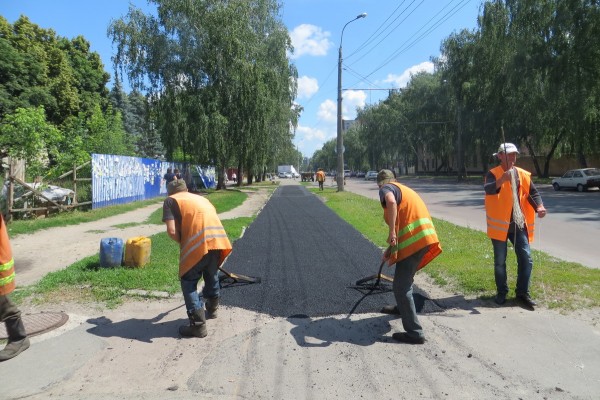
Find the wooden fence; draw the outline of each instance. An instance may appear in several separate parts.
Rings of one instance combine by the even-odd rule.
[[[5,211],[6,218],[9,222],[15,214],[21,214],[29,216],[38,216],[47,215],[53,212],[69,211],[82,206],[91,205],[91,200],[82,202],[78,193],[78,184],[85,182],[91,183],[92,177],[77,177],[77,171],[91,164],[89,161],[79,166],[74,166],[72,170],[48,182],[42,182],[38,179],[32,184],[24,182],[24,173],[18,170],[17,164],[13,162],[9,162],[8,173],[5,179],[5,185],[7,189]],[[52,198],[50,194],[44,192],[44,190],[55,183],[62,182],[67,180],[72,189],[68,188],[73,193],[66,194],[60,199]]]

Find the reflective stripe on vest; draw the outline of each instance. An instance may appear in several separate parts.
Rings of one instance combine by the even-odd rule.
[[[222,226],[210,226],[206,227],[196,234],[189,238],[186,242],[181,244],[181,248],[180,263],[185,263],[186,258],[193,254],[195,250],[203,244],[204,244],[206,240],[218,238],[227,238],[227,234]],[[211,231],[216,231],[212,234]]]
[[[402,237],[407,233],[411,232],[424,225],[430,225],[432,228],[425,229],[414,235],[404,240],[400,243],[398,243],[395,247],[399,250],[403,249],[409,246],[426,236],[431,235],[436,235],[435,229],[434,229],[432,221],[428,218],[422,218],[412,223],[411,223],[399,232],[397,233],[397,237]]]
[[[4,294],[3,287],[9,285],[14,282],[15,276],[14,265],[14,261],[12,258],[8,263],[0,264],[0,294]]]
[[[15,288],[15,279],[14,260],[12,256],[12,252],[9,241],[8,234],[2,215],[0,213],[0,295],[6,295],[11,293]]]
[[[397,234],[397,244],[392,247],[388,264],[392,265],[414,254],[425,247],[430,248],[423,257],[417,269],[419,269],[425,266],[440,254],[442,251],[433,223],[425,204],[418,194],[411,189],[396,182],[390,182],[401,190],[402,196],[401,202],[397,206],[397,216],[395,221]]]

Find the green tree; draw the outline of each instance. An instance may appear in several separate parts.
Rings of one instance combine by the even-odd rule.
[[[0,125],[0,150],[5,157],[5,155],[19,159],[24,159],[27,164],[27,172],[30,178],[40,175],[45,177],[49,164],[50,156],[56,156],[61,138],[60,131],[46,121],[45,112],[42,106],[36,108],[19,108],[12,114],[7,115],[2,121]]]
[[[277,18],[278,5],[274,0],[241,1],[208,0],[199,3],[181,0],[156,0],[157,16],[147,15],[131,6],[127,16],[111,23],[109,34],[117,46],[116,65],[129,79],[137,89],[148,92],[168,159],[178,152],[186,160],[202,164],[216,164],[222,185],[222,171],[233,162],[237,162],[241,173],[246,169],[249,176],[264,171],[273,152],[278,150],[279,140],[270,140],[273,135],[289,138],[290,119],[294,116],[291,107],[296,88],[295,69],[288,62],[286,51],[291,49],[287,31]]]

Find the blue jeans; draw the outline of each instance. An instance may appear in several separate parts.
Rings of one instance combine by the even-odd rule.
[[[403,327],[407,334],[415,338],[424,338],[423,330],[418,320],[413,295],[413,288],[414,276],[421,261],[428,249],[425,248],[403,260],[396,263],[393,285],[393,291],[401,318]]]
[[[201,277],[204,279],[204,287],[202,293],[203,298],[212,298],[219,297],[220,291],[220,285],[218,277],[218,262],[220,254],[220,250],[211,250],[193,267],[180,278],[182,292],[188,313],[193,313],[193,310],[203,309],[203,303],[197,290],[198,283]]]
[[[529,284],[533,265],[527,231],[526,229],[520,230],[518,228],[508,234],[508,238],[514,246],[518,266],[517,273],[517,282],[515,292],[516,295],[524,295],[529,294]],[[498,293],[506,295],[509,290],[507,283],[506,261],[507,253],[507,241],[503,241],[492,239],[494,254],[494,266],[495,280]]]

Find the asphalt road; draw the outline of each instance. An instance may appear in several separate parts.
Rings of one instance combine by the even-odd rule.
[[[536,236],[532,248],[549,254],[557,258],[582,264],[591,268],[600,268],[600,251],[598,247],[600,235],[600,190],[596,189],[587,192],[567,191],[554,191],[550,185],[539,185],[538,187],[548,213],[544,219],[536,218]],[[401,179],[400,182],[410,187],[422,196],[433,217],[459,225],[482,231],[486,230],[485,221],[483,185],[463,184],[448,182],[437,182],[421,179]],[[375,182],[356,178],[351,178],[347,180],[346,190],[374,199],[378,199],[378,189]]]
[[[395,304],[393,293],[386,291],[370,292],[369,287],[354,285],[359,280],[377,274],[381,261],[382,251],[327,207],[315,196],[300,184],[283,185],[276,190],[262,211],[245,233],[235,244],[234,250],[223,267],[227,272],[261,278],[260,284],[233,283],[229,280],[223,283],[223,304],[247,309],[277,317],[309,318],[343,314],[376,313],[386,304]],[[394,267],[385,267],[384,274],[394,275]],[[382,286],[392,289],[390,283]]]

